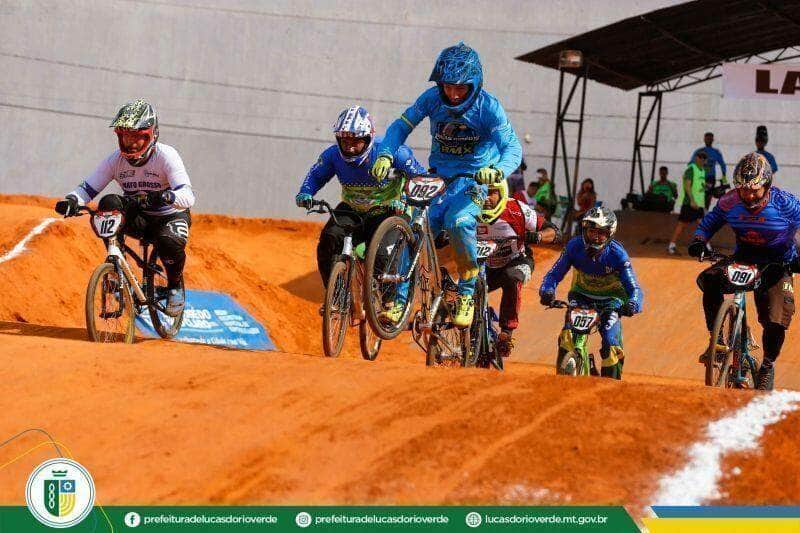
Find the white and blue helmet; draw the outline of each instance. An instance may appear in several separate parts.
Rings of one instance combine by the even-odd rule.
[[[333,126],[333,132],[337,139],[337,144],[341,156],[348,163],[361,164],[368,157],[373,144],[375,129],[373,121],[367,110],[360,106],[352,106],[341,112]],[[364,149],[359,155],[348,155],[343,152],[340,141],[343,138],[368,138]]]

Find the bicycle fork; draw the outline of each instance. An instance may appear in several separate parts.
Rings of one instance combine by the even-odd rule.
[[[147,299],[138,283],[134,274],[124,255],[116,242],[107,242],[107,261],[115,265],[122,274],[120,277],[123,284],[126,282],[131,289],[137,301],[138,306],[147,303]]]

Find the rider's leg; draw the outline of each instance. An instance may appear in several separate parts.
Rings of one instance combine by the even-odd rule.
[[[328,280],[332,269],[335,256],[340,253],[344,242],[345,232],[341,227],[335,225],[331,217],[321,231],[317,248],[317,258],[318,268],[322,281],[324,287],[327,287]],[[340,221],[350,223],[354,220],[343,213],[335,215]],[[336,206],[335,210],[350,210],[350,206],[343,202]]]
[[[779,355],[785,338],[785,331],[789,326],[795,310],[793,284],[792,276],[787,274],[764,290],[758,291],[754,294],[759,321],[763,327],[762,342],[764,355],[756,384],[757,388],[763,390],[772,390],[774,381],[774,367],[775,361]]]
[[[624,353],[622,345],[622,332],[620,319],[616,311],[602,313],[599,329],[602,338],[601,355],[602,359],[601,368],[601,376],[617,379],[621,379],[624,360]]]
[[[708,357],[708,346],[710,346],[710,338],[714,325],[717,314],[723,301],[723,274],[720,266],[720,262],[706,269],[699,274],[696,280],[698,286],[703,293],[703,300],[702,298],[706,326],[709,333],[709,343],[699,358],[699,363],[705,363]],[[728,349],[724,346],[725,339],[717,339],[718,349],[723,353]]]
[[[453,249],[459,274],[458,293],[454,322],[458,326],[465,327],[471,324],[474,313],[474,301],[473,296],[478,275],[477,254],[477,240],[476,236],[477,222],[486,193],[485,188],[476,184],[473,180],[462,179],[454,184],[456,188],[446,199],[447,206],[444,215],[444,227],[450,238],[450,243]]]
[[[186,211],[159,217],[146,217],[149,222],[146,234],[155,241],[161,261],[164,266],[168,280],[168,291],[166,311],[170,316],[177,316],[183,309],[185,304],[184,291],[180,290],[186,258],[185,248],[188,242],[191,220],[190,213]]]
[[[185,249],[188,242],[191,220],[190,213],[186,211],[160,217],[151,217],[151,223],[156,227],[153,235],[158,248],[158,252],[166,271],[169,289],[178,288],[182,280],[186,257]]]

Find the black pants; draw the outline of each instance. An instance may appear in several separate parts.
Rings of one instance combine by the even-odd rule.
[[[780,352],[785,336],[785,331],[790,325],[795,309],[792,273],[785,267],[772,266],[762,271],[762,284],[753,294],[759,321],[763,328],[762,339],[765,366],[771,367]],[[726,260],[716,263],[699,274],[697,284],[703,292],[703,304],[708,331],[712,331],[716,315],[723,301],[723,288],[726,283],[724,269],[730,263]]]
[[[333,218],[330,218],[322,230],[320,236],[317,248],[317,257],[318,269],[322,279],[323,286],[327,287],[328,282],[335,258],[341,252],[346,232],[343,228],[334,224]],[[364,218],[364,224],[353,232],[353,246],[363,242],[368,244],[381,222],[390,216],[389,213],[372,215]],[[334,208],[345,212],[337,212],[336,217],[340,222],[348,225],[357,223],[359,219],[356,213],[348,204],[342,202]],[[357,216],[347,216],[347,210]]]
[[[166,272],[170,289],[177,287],[181,284],[186,258],[185,249],[188,241],[191,224],[191,216],[188,210],[167,215],[159,216],[149,215],[141,212],[135,203],[126,203],[124,199],[118,195],[106,195],[99,202],[99,209],[121,209],[125,215],[123,233],[137,239],[145,239],[155,243]]]

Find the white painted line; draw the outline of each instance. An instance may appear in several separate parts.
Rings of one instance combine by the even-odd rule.
[[[0,258],[0,264],[15,258],[22,254],[26,249],[26,245],[36,236],[40,234],[51,224],[59,220],[59,218],[46,218],[29,232],[26,236],[9,251]]]
[[[800,392],[781,390],[756,397],[743,407],[730,416],[710,423],[707,430],[708,440],[696,443],[689,450],[689,462],[682,470],[664,477],[659,481],[659,488],[651,505],[679,506],[696,506],[720,497],[718,484],[722,474],[721,463],[725,454],[756,449],[766,426],[773,424],[784,418],[786,413],[796,410],[800,401]]]

